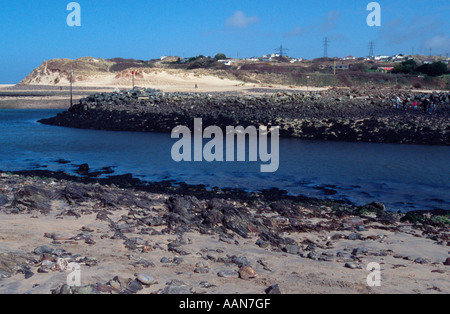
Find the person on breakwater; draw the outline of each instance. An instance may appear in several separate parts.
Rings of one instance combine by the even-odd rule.
[[[408,100],[406,97],[403,101],[403,110],[406,111],[407,110],[407,106]]]
[[[418,103],[416,99],[413,104],[414,108],[414,111],[417,111],[418,109]]]
[[[400,104],[401,100],[399,96],[397,96],[396,103],[396,109],[399,109],[400,108]]]

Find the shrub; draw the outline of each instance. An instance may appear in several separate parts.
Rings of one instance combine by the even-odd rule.
[[[418,71],[427,75],[432,76],[439,76],[443,75],[447,73],[447,65],[442,62],[438,61],[440,62],[434,62],[431,64],[425,64],[417,68],[417,72]]]
[[[221,53],[219,53],[213,58],[216,60],[223,60],[227,58],[225,54]]]

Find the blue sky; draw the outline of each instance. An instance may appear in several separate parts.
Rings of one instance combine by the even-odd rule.
[[[375,54],[392,55],[398,53],[410,54],[413,48],[415,53],[428,54],[431,46],[432,53],[445,55],[450,52],[450,4],[448,0],[426,0],[405,1],[393,0],[377,1],[381,7],[381,27],[368,27],[366,20],[370,12],[366,10],[369,0],[348,1],[262,0],[255,1],[239,0],[186,0],[182,1],[142,0],[117,1],[113,0],[78,0],[81,7],[81,27],[68,27],[66,20],[69,13],[66,8],[71,1],[63,0],[0,0],[0,84],[17,83],[45,60],[56,58],[75,58],[87,56],[107,58],[120,57],[146,60],[166,55],[177,55],[187,57],[201,54],[212,55],[222,52],[232,57],[251,57],[273,52],[280,44],[289,49],[288,54],[293,57],[314,58],[323,56],[323,42],[325,37],[329,38],[328,56],[368,56],[370,40],[375,43]]]

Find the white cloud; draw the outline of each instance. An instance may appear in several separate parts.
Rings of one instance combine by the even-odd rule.
[[[304,34],[304,29],[302,27],[298,26],[292,30],[288,32],[284,35],[285,38],[298,37]]]
[[[335,10],[327,13],[327,15],[324,21],[320,27],[322,31],[327,31],[336,27],[340,20],[341,15],[339,11]]]
[[[227,19],[226,24],[227,27],[236,28],[244,28],[252,24],[259,22],[259,18],[256,16],[246,16],[244,12],[240,11],[236,11],[233,16]]]
[[[425,48],[432,48],[433,51],[446,53],[450,51],[450,38],[446,35],[436,35],[431,38],[426,39],[423,44],[424,49]]]

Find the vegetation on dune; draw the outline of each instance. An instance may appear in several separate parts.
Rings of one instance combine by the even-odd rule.
[[[66,59],[57,59],[46,62],[26,79],[23,83],[39,81],[40,77],[52,73],[58,73],[63,77],[67,77],[71,69],[78,74],[86,76],[95,73],[119,73],[128,69],[151,68],[182,70],[189,71],[193,70],[198,71],[204,69],[208,74],[224,78],[234,79],[249,83],[287,85],[291,86],[338,87],[350,87],[370,85],[383,87],[427,89],[445,89],[450,90],[450,73],[445,63],[441,62],[426,63],[422,60],[407,60],[400,63],[389,63],[372,60],[368,61],[361,58],[350,61],[337,61],[331,58],[321,58],[299,62],[290,63],[288,58],[279,59],[275,58],[270,62],[253,62],[241,60],[236,60],[230,65],[226,65],[218,60],[227,60],[227,56],[223,53],[218,53],[213,57],[201,55],[189,58],[169,57],[151,60],[142,60],[119,58],[106,59],[87,57],[74,60]],[[334,64],[350,66],[345,70],[333,70]],[[384,73],[379,69],[393,67],[392,73]],[[54,84],[60,83],[60,78],[55,78]]]

